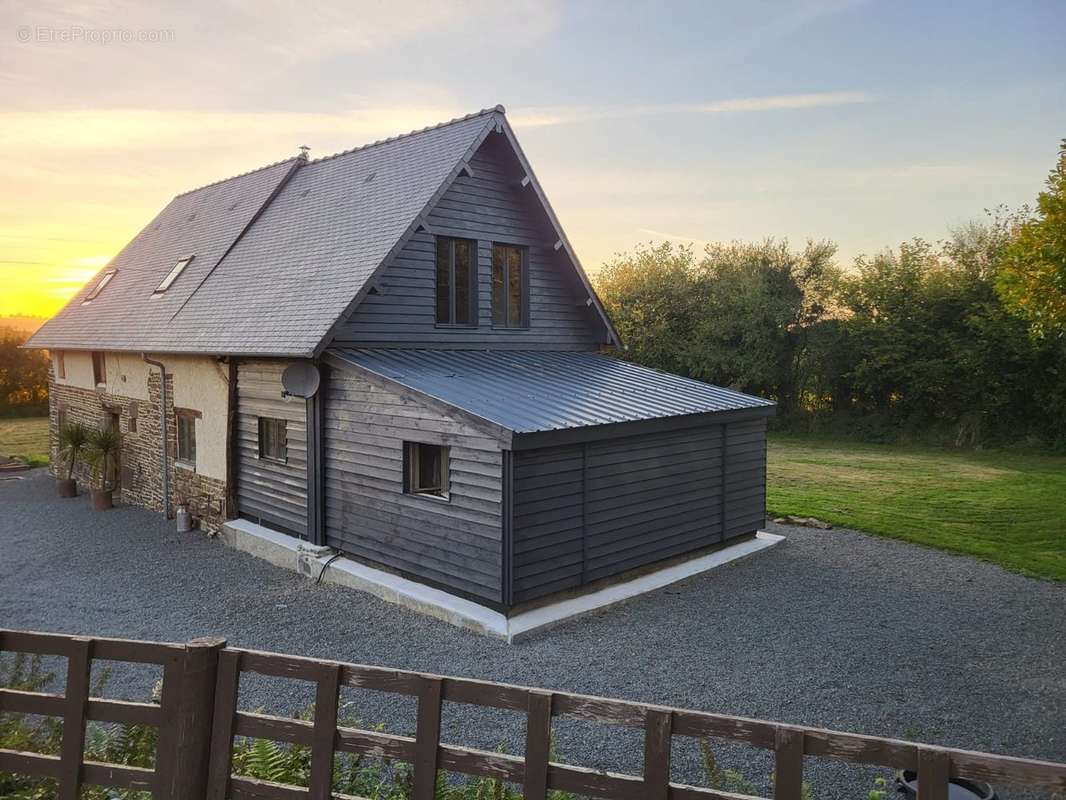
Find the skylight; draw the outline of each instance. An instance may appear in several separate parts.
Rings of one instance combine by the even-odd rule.
[[[191,261],[193,260],[194,256],[187,256],[179,259],[176,264],[153,292],[153,296],[157,296],[162,294],[168,290],[173,283],[180,275]]]
[[[96,298],[112,279],[116,273],[117,270],[112,269],[105,272],[98,282],[85,298],[81,305],[86,305]]]

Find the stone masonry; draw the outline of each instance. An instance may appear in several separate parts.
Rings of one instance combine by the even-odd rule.
[[[116,501],[164,511],[161,476],[159,372],[153,369],[148,378],[148,402],[105,392],[101,389],[89,389],[56,383],[50,369],[50,470],[56,477],[66,477],[67,464],[58,455],[58,433],[61,417],[67,422],[79,422],[91,428],[97,428],[109,422],[112,415],[116,415],[123,438],[119,466],[119,487],[115,494]],[[169,481],[172,509],[185,503],[199,520],[201,529],[216,534],[227,517],[226,482],[198,474],[192,469],[175,463],[176,445],[176,423],[174,415],[172,377],[167,375],[167,440]],[[83,461],[75,468],[75,476],[81,488],[86,489],[91,485],[91,470]]]

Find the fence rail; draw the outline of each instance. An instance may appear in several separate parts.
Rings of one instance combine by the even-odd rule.
[[[199,639],[182,645],[0,630],[0,651],[63,655],[69,660],[64,695],[0,689],[0,711],[48,715],[63,718],[62,752],[57,756],[0,750],[0,771],[52,777],[59,780],[61,800],[77,798],[82,783],[148,791],[165,800],[227,800],[326,800],[331,797],[334,754],[347,753],[394,759],[413,765],[413,800],[433,800],[439,770],[502,780],[520,785],[527,800],[544,800],[551,789],[616,800],[742,800],[743,796],[671,781],[672,737],[716,737],[775,751],[774,800],[800,800],[805,757],[810,756],[918,772],[921,800],[947,800],[949,779],[964,778],[1066,792],[1066,764],[1004,756],[731,716],[503,684],[225,647],[222,639]],[[606,772],[550,761],[552,718],[565,717],[644,730],[644,772],[639,776]],[[441,710],[443,701],[523,712],[527,719],[524,757],[479,750],[440,742]],[[309,787],[284,786],[232,774],[232,745],[235,736],[259,738],[309,747],[311,753]],[[344,686],[417,697],[416,735],[412,737],[338,726],[338,695]],[[159,726],[160,734],[154,770],[83,761],[85,726],[87,720]],[[314,717],[309,722],[237,710],[240,678],[245,673],[312,682],[315,686]],[[160,705],[89,697],[89,675],[93,658],[162,665],[163,688]]]

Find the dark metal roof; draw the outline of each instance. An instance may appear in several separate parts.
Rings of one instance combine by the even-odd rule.
[[[520,434],[541,432],[705,414],[751,410],[770,413],[774,406],[772,401],[588,352],[421,350],[381,349],[332,349],[327,352],[348,363],[432,397]]]

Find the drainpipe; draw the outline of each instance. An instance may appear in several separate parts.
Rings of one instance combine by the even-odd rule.
[[[142,353],[142,359],[146,364],[156,367],[160,370],[160,415],[161,437],[162,489],[165,515],[168,520],[171,516],[171,507],[169,493],[168,456],[167,454],[167,431],[166,410],[167,396],[165,380],[166,376],[165,365],[160,361],[150,359],[146,353]]]

